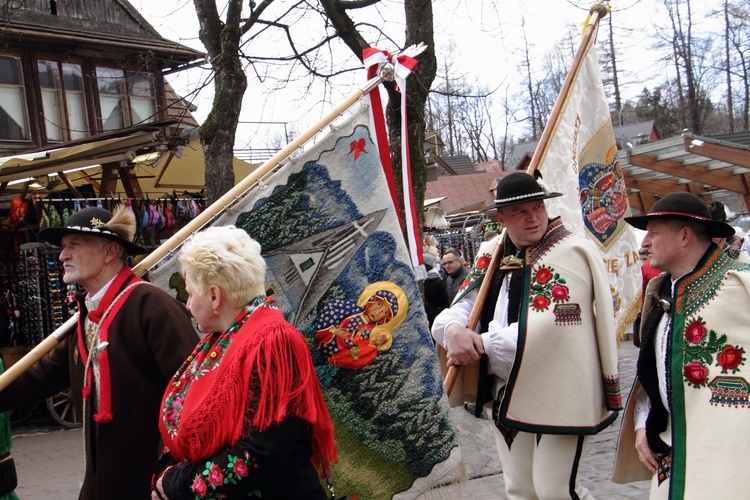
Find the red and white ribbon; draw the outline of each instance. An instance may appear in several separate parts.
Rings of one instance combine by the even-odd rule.
[[[418,63],[414,58],[405,55],[395,56],[378,49],[368,48],[363,53],[365,66],[368,72],[368,80],[376,76],[384,64],[391,63],[394,68],[394,76],[397,90],[401,92],[401,147],[402,169],[402,183],[404,195],[404,211],[406,219],[405,224],[411,260],[414,269],[418,276],[424,273],[422,251],[412,185],[408,135],[408,128],[406,94],[406,79]],[[384,116],[378,88],[377,87],[368,94],[371,106],[371,119],[375,133],[375,138],[396,212],[400,219],[400,204],[398,199],[385,126]]]

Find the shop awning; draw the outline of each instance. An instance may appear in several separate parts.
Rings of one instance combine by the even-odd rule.
[[[750,147],[746,145],[687,133],[682,136],[641,144],[619,152],[620,164],[629,193],[631,207],[641,212],[648,211],[660,197],[675,191],[686,191],[704,197],[705,201],[723,199],[727,205],[727,198],[735,197],[744,202],[745,208],[750,207]]]
[[[199,191],[205,187],[205,163],[202,149],[197,139],[170,137],[158,129],[132,133],[125,136],[95,140],[0,159],[0,185],[4,192],[38,191],[42,194],[69,189],[75,193],[76,188],[91,183],[100,196],[145,197],[157,198],[178,191]],[[234,163],[235,180],[240,180],[254,170],[255,166],[235,158]]]

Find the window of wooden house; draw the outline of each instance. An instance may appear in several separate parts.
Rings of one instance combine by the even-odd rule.
[[[86,110],[86,100],[81,66],[77,64],[53,61],[39,60],[38,69],[40,79],[45,128],[48,141],[62,141],[78,139],[86,137],[89,132]]]
[[[153,74],[147,73],[130,73],[128,76],[128,87],[130,95],[131,108],[133,119],[133,124],[155,121],[156,117],[156,97],[154,89],[154,78]]]
[[[29,131],[22,68],[20,58],[12,56],[0,55],[0,140],[15,141],[29,141]]]
[[[156,97],[154,89],[154,77],[152,73],[131,72],[120,69],[101,67],[96,68],[103,131],[119,129],[156,120]]]
[[[97,67],[96,72],[99,94],[101,115],[103,131],[115,130],[125,128],[129,120],[126,118],[127,108],[127,93],[124,75],[124,70],[109,68]]]

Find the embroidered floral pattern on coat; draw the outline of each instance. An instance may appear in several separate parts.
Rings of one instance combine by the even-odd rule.
[[[683,376],[688,385],[697,388],[705,386],[712,366],[720,367],[722,374],[736,373],[740,370],[740,366],[745,364],[745,349],[740,346],[728,344],[726,335],[718,333],[711,329],[707,329],[705,322],[700,315],[689,319],[684,330],[685,338]]]
[[[250,468],[258,468],[257,464],[246,450],[242,457],[229,455],[227,465],[224,469],[214,462],[206,462],[205,468],[202,473],[196,476],[191,488],[196,495],[196,499],[217,498],[221,497],[208,496],[216,487],[228,484],[235,484],[243,478],[248,476]],[[250,494],[259,497],[262,495],[257,490]]]
[[[570,297],[569,293],[569,289],[566,285],[566,280],[556,273],[553,268],[545,265],[542,265],[532,271],[530,294],[531,309],[537,312],[546,311],[553,302],[559,304],[568,301]]]

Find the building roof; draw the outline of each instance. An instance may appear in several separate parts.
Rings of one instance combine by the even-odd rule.
[[[438,156],[436,159],[438,164],[451,174],[456,175],[472,174],[476,173],[473,162],[468,155],[459,155],[455,156]]]
[[[615,139],[620,146],[621,147],[627,147],[628,141],[632,145],[648,142],[659,137],[652,137],[654,130],[654,121],[652,120],[640,122],[614,127],[614,133]]]
[[[428,182],[426,186],[425,199],[445,197],[440,203],[447,215],[469,211],[479,210],[494,205],[496,179],[511,172],[499,173],[492,172],[474,172],[473,174],[449,176],[440,176],[434,181]]]
[[[690,192],[702,197],[705,202],[721,201],[735,212],[746,212],[750,202],[750,146],[729,141],[687,133],[682,136],[633,146],[619,152],[619,159],[632,208],[637,211],[648,211],[659,197],[678,191]]]
[[[32,178],[48,181],[51,176],[63,180],[63,183],[56,183],[60,188],[81,186],[87,184],[101,187],[105,174],[103,165],[117,164],[121,161],[132,162],[132,178],[138,181],[126,185],[124,179],[118,178],[114,192],[127,192],[129,197],[139,198],[145,195],[155,198],[170,194],[175,190],[188,190],[197,191],[205,188],[205,162],[202,148],[196,136],[183,133],[175,121],[163,121],[97,135],[24,154],[0,158],[0,184],[5,184],[6,192],[16,192],[24,186],[13,181],[26,181]],[[233,164],[236,182],[242,180],[257,167],[234,157]]]
[[[716,140],[730,142],[735,144],[739,144],[747,146],[750,146],[750,132],[733,132],[735,133],[730,133],[709,135],[708,137]]]
[[[154,63],[159,62],[168,67],[175,67],[203,57],[201,52],[164,38],[125,0],[89,0],[83,8],[78,2],[57,2],[57,13],[53,14],[39,6],[40,2],[22,3],[20,7],[3,12],[3,22],[0,30],[4,43],[10,45],[22,45],[25,49],[46,50],[53,44],[61,53],[69,49],[77,54],[138,63],[144,63],[144,55],[150,56]]]
[[[474,165],[475,170],[478,171],[493,172],[498,173],[503,171],[502,166],[500,162],[496,160],[489,160],[491,161],[481,162]]]
[[[523,161],[532,157],[538,143],[537,139],[532,141],[527,141],[515,144],[512,147],[511,154],[508,160],[507,165],[511,168],[516,168]]]

